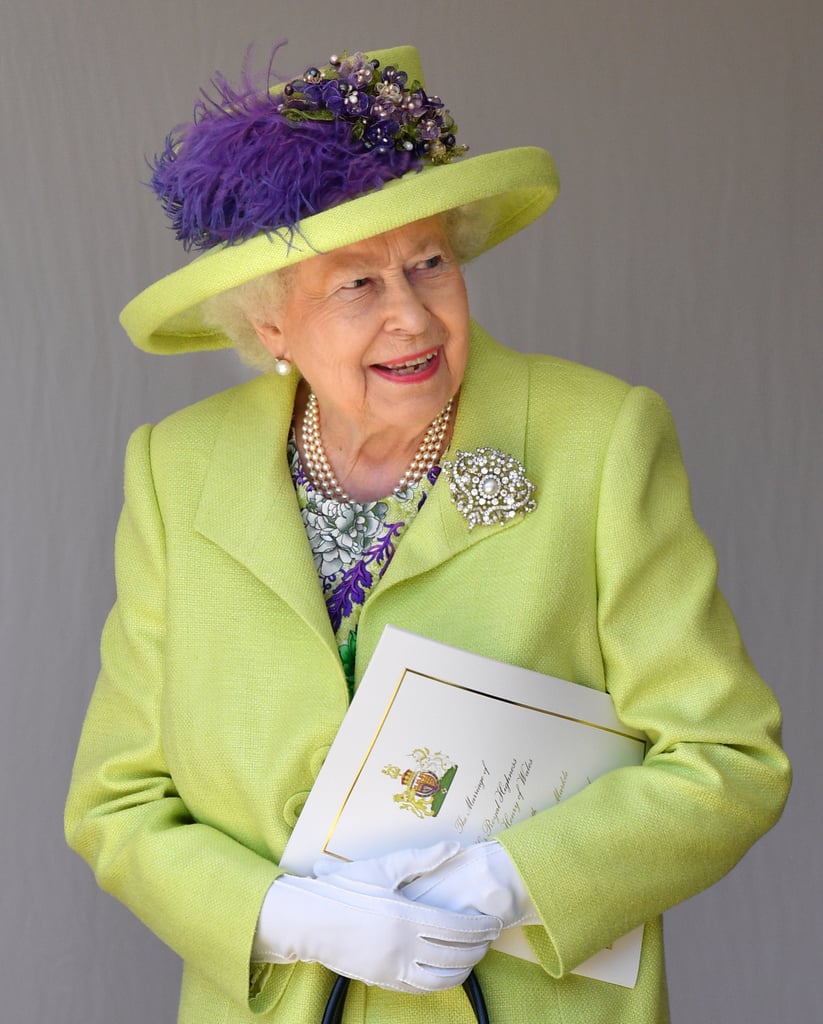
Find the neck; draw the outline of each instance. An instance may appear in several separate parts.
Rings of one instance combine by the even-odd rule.
[[[413,435],[394,426],[369,433],[352,432],[343,444],[341,434],[329,431],[316,401],[307,391],[295,410],[296,434],[304,469],[314,484],[322,493],[342,501],[368,501],[380,498],[416,483],[439,458],[451,439],[456,399],[448,403],[435,419]]]

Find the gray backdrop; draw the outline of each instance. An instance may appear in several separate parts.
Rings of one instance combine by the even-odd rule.
[[[787,744],[796,766],[796,785],[783,821],[722,883],[666,915],[674,1020],[749,1024],[821,1020],[823,935],[820,784],[821,540],[821,145],[823,6],[819,0],[454,0],[308,2],[274,0],[0,0],[0,306],[3,328],[0,398],[2,609],[0,1012],[3,1021],[100,1024],[174,1021],[179,964],[128,912],[96,889],[89,870],[63,846],[61,815],[73,752],[97,667],[98,633],[113,596],[111,549],[120,500],[123,446],[132,428],[243,378],[231,354],[157,358],[133,351],[117,324],[117,312],[134,293],[182,261],[158,206],[144,187],[143,155],[160,147],[167,128],[189,116],[196,89],[215,68],[236,76],[247,44],[257,40],[259,67],[276,38],[292,40],[277,65],[291,74],[337,50],[417,43],[431,82],[447,100],[475,152],[533,142],[553,152],[564,184],[558,204],[543,221],[482,260],[469,272],[475,315],[513,347],[557,353],[653,386],[668,398],[678,422],[699,518],[719,548],[723,584],[755,660],[785,706]]]

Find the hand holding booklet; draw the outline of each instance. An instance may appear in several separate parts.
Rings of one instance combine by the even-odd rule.
[[[568,798],[606,771],[643,762],[646,736],[621,724],[607,694],[467,652],[388,626],[381,638],[282,857],[281,866],[296,874],[309,874],[317,861],[325,857],[348,861],[378,856],[403,848],[428,846],[445,839],[458,839],[463,846],[485,841],[503,830]],[[642,925],[575,969],[577,974],[630,987],[636,983],[642,937]],[[492,948],[535,961],[521,928],[506,929]]]

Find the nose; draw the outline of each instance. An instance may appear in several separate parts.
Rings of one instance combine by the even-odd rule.
[[[424,333],[430,322],[430,312],[415,289],[413,283],[403,274],[384,284],[383,304],[384,308],[384,329],[391,334],[416,337]]]

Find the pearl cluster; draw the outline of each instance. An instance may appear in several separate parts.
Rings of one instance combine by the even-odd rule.
[[[326,455],[320,432],[319,409],[315,394],[310,391],[303,419],[302,434],[305,468],[314,485],[320,492],[341,502],[350,503],[352,499],[339,483]],[[438,460],[449,425],[454,400],[450,399],[428,428],[413,459],[393,490],[398,495],[407,488],[417,483]]]

